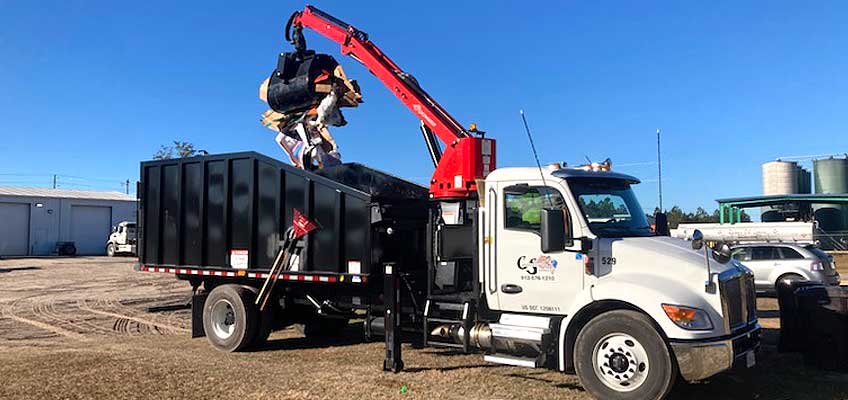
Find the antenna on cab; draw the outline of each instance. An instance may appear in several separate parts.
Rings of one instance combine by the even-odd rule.
[[[520,113],[527,136],[529,140],[534,157],[546,192],[547,192],[547,185],[545,179],[544,173],[541,166],[535,146],[529,126],[523,110],[520,110]],[[553,208],[553,203],[548,193],[543,194],[547,199],[550,207]]]

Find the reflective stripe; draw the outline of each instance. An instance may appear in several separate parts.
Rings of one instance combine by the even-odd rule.
[[[158,267],[140,266],[139,271],[144,272],[170,273],[180,275],[196,275],[207,276],[230,277],[237,277],[241,276],[249,278],[260,279],[268,279],[269,273],[253,272],[249,272],[239,275],[239,271],[228,271],[206,270],[183,268]],[[314,282],[335,283],[344,281],[345,276],[343,274],[341,277],[333,275],[326,276],[297,274],[282,274],[277,276],[278,279],[293,281]],[[350,275],[348,280],[354,282],[366,282],[365,276],[357,275]]]

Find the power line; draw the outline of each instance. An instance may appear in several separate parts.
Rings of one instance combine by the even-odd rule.
[[[52,174],[31,174],[11,173],[0,173],[0,176],[52,176]]]
[[[80,188],[98,190],[120,191],[129,194],[131,189],[130,184],[131,180],[126,178],[121,179],[116,178],[89,177],[74,175],[34,173],[15,173],[5,172],[0,174],[0,185],[42,187],[55,188],[68,188],[66,189]]]
[[[624,167],[645,166],[652,166],[657,165],[657,161],[647,161],[645,162],[621,163],[615,163],[614,166],[618,168],[619,167]]]
[[[113,182],[122,182],[126,179],[114,178],[97,178],[85,177],[70,175],[58,174],[59,177],[62,177],[72,179],[79,179],[87,181],[92,181]]]

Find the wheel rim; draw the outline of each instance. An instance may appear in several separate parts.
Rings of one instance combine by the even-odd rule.
[[[222,339],[226,339],[233,335],[235,328],[235,314],[233,306],[228,300],[220,299],[212,306],[211,315],[211,325],[215,335]]]
[[[614,390],[621,392],[628,392],[637,389],[646,381],[649,371],[649,362],[646,350],[637,340],[628,334],[620,333],[612,333],[604,337],[596,343],[592,356],[594,370],[596,375],[602,383]]]

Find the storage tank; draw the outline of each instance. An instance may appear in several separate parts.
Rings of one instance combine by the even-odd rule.
[[[798,166],[796,162],[790,162],[778,160],[777,161],[769,162],[762,165],[763,195],[770,195],[793,194],[798,192]]]
[[[832,158],[817,160],[812,161],[814,166],[815,193],[820,194],[843,194],[848,193],[848,159],[844,158]],[[845,205],[835,204],[818,204],[814,206],[815,219],[819,222],[820,228],[826,232],[831,232],[844,231],[848,225],[846,209]]]
[[[814,160],[815,184],[815,193],[831,194],[835,193],[840,194],[848,193],[848,159],[844,158],[830,158],[826,159]]]
[[[797,175],[797,189],[796,193],[803,194],[808,194],[812,193],[812,189],[811,172],[804,168],[800,166],[798,166],[796,171]]]

